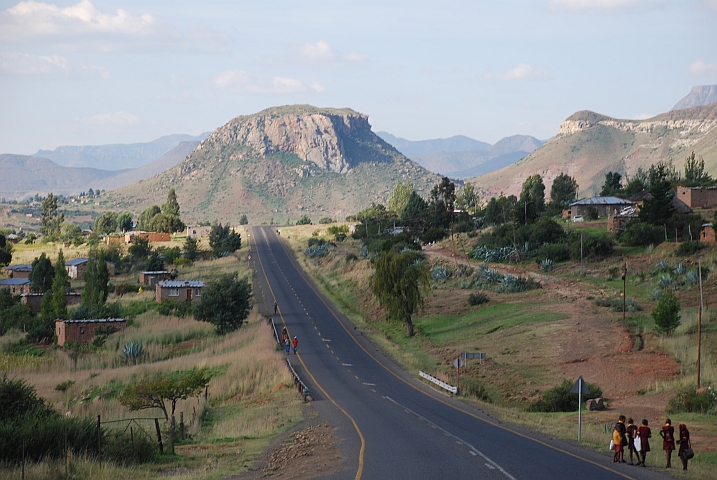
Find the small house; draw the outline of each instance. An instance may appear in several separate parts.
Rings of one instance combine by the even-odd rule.
[[[5,271],[7,278],[29,278],[30,274],[32,271],[32,264],[17,264],[5,267]]]
[[[160,302],[168,300],[173,301],[190,301],[197,302],[201,300],[201,294],[204,287],[204,282],[195,280],[170,280],[168,281],[161,281],[157,284],[155,297],[157,302]]]
[[[126,329],[126,321],[121,318],[111,318],[109,319],[60,320],[56,320],[55,325],[55,333],[57,337],[57,345],[62,346],[69,342],[76,343],[87,343],[93,340],[96,335],[103,334],[109,334]]]
[[[677,187],[677,192],[676,197],[687,205],[692,208],[711,208],[717,206],[717,187],[712,186],[710,187]]]
[[[711,244],[717,242],[716,233],[713,224],[707,223],[708,224],[703,224],[701,228],[699,241],[705,243],[709,243]]]
[[[73,279],[82,280],[86,272],[87,268],[88,258],[82,257],[80,258],[76,258],[65,262],[65,268],[67,272],[69,277]],[[110,275],[115,275],[115,265],[111,262],[106,262]]]
[[[141,238],[146,239],[150,242],[171,242],[171,235],[168,233],[151,232],[141,231],[133,231],[125,233],[125,244],[133,244],[136,238]]]
[[[21,299],[21,305],[29,305],[34,313],[40,312],[44,294],[40,293],[31,293],[27,294],[22,294]],[[67,292],[65,296],[67,306],[73,306],[81,304],[81,293],[71,292]]]
[[[211,226],[205,226],[194,225],[186,227],[186,236],[190,238],[195,238],[193,239],[204,237],[208,237],[211,231]]]
[[[171,272],[164,270],[162,271],[146,271],[140,272],[139,277],[138,283],[146,285],[150,285],[154,286],[161,281],[171,280]]]
[[[4,280],[0,281],[0,290],[4,290],[8,292],[12,295],[18,295],[27,294],[31,293],[31,283],[29,278],[9,278]]]
[[[619,212],[624,208],[633,204],[632,201],[611,196],[603,197],[590,197],[570,204],[570,218],[573,218],[577,216],[587,216],[590,209],[594,208],[598,216],[605,216]]]

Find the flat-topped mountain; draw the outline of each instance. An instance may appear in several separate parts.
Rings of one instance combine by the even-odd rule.
[[[608,171],[615,171],[628,176],[633,175],[640,166],[647,167],[664,160],[671,160],[678,169],[682,169],[686,157],[693,151],[704,158],[706,168],[712,175],[717,175],[717,104],[671,111],[645,120],[620,120],[589,111],[578,111],[562,122],[559,133],[544,145],[516,163],[500,170],[472,179],[473,183],[480,188],[484,197],[506,194],[519,194],[522,183],[529,175],[540,174],[545,182],[547,195],[554,178],[562,172],[575,177],[580,187],[580,197],[588,196],[599,192]]]
[[[701,86],[696,86],[692,88],[691,92],[674,106],[672,110],[677,110],[689,108],[697,106],[705,106],[717,102],[717,85],[705,85]]]
[[[372,132],[367,116],[349,109],[319,108],[307,105],[294,105],[267,109],[256,114],[236,117],[215,131],[178,165],[152,178],[110,193],[111,199],[121,207],[137,212],[154,203],[162,203],[170,187],[175,187],[185,222],[218,219],[236,224],[243,214],[252,222],[271,221],[279,223],[295,221],[306,213],[316,222],[322,217],[342,219],[367,207],[373,202],[386,203],[397,181],[410,182],[424,197],[441,178],[411,161]]]

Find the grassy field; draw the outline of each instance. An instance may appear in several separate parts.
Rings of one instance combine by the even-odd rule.
[[[123,331],[112,334],[100,349],[80,355],[76,363],[64,349],[53,347],[38,347],[27,353],[8,353],[8,347],[22,337],[21,332],[11,332],[0,338],[0,369],[15,377],[23,378],[36,387],[38,394],[62,412],[72,416],[94,418],[99,414],[106,428],[125,428],[130,418],[161,418],[165,447],[169,442],[169,427],[158,409],[131,412],[120,404],[117,398],[124,386],[145,375],[157,373],[170,374],[204,367],[214,375],[209,384],[207,400],[202,396],[179,401],[177,405],[177,422],[182,412],[188,436],[173,447],[174,452],[158,456],[152,463],[126,467],[93,461],[85,458],[71,458],[68,471],[75,478],[198,478],[207,479],[222,478],[245,471],[275,436],[303,419],[302,403],[265,319],[254,310],[240,330],[223,336],[216,336],[211,325],[187,317],[161,316],[154,308],[154,293],[150,288],[141,293],[109,298],[131,312],[129,326]],[[224,273],[238,272],[240,277],[251,274],[244,259],[248,251],[247,245],[232,256],[179,267],[179,278],[209,281]],[[27,478],[52,479],[64,475],[65,463],[44,462],[27,468]],[[29,262],[43,250],[54,259],[56,245],[37,245],[18,248],[17,262]],[[137,365],[121,357],[122,346],[130,342],[140,342],[145,352]],[[21,472],[19,468],[0,468],[0,479],[20,478]],[[111,277],[113,283],[136,283],[136,273]],[[139,420],[141,429],[155,439],[153,420]],[[59,391],[56,386],[67,381],[75,382],[65,391]],[[87,254],[81,249],[77,249],[77,255]],[[139,427],[133,424],[137,435]]]

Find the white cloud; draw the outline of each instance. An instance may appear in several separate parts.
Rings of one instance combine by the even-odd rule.
[[[319,41],[315,43],[306,43],[299,48],[300,58],[305,61],[314,62],[331,62],[335,63],[344,62],[360,62],[368,59],[368,55],[353,52],[345,54],[336,51],[325,41]]]
[[[85,123],[102,126],[111,125],[127,125],[139,122],[140,118],[138,116],[126,112],[118,111],[119,112],[111,113],[99,114],[89,117],[84,117],[80,119]]]
[[[490,74],[486,76],[489,78],[511,81],[536,80],[547,78],[546,72],[540,69],[535,68],[528,64],[523,63],[516,65],[516,66],[504,74]]]
[[[36,75],[69,74],[69,67],[67,59],[61,56],[38,56],[21,53],[9,52],[0,52],[0,72],[17,75]]]
[[[287,77],[275,77],[271,80],[258,78],[250,75],[245,70],[228,70],[216,76],[213,82],[215,86],[221,89],[236,92],[261,93],[276,93],[281,94],[303,92],[308,88],[299,80]],[[318,92],[323,91],[323,86],[317,82],[310,84],[310,88]]]
[[[627,119],[638,120],[645,120],[651,118],[655,116],[654,114],[642,113],[640,114],[635,115],[631,116],[628,116]]]
[[[549,0],[549,5],[552,10],[561,11],[583,11],[592,12],[615,13],[642,11],[664,6],[667,0]]]
[[[690,65],[689,69],[692,74],[698,76],[712,76],[717,75],[717,63],[711,63],[707,64],[701,61],[697,61]]]
[[[315,91],[319,93],[325,92],[325,88],[322,84],[315,80],[312,80],[309,85],[310,88]]]
[[[82,65],[81,68],[82,73],[87,76],[99,78],[105,80],[110,80],[111,76],[108,70],[104,67],[100,66],[86,65]]]

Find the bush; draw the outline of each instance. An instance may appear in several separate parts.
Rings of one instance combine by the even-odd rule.
[[[330,226],[327,230],[330,235],[348,234],[349,230],[348,225],[343,224],[341,225],[334,225]]]
[[[594,304],[597,306],[610,308],[614,312],[623,312],[623,302],[622,298],[614,298],[612,299],[597,299]],[[641,311],[644,309],[638,303],[631,299],[627,299],[625,302],[625,306],[628,313],[633,313],[637,311]]]
[[[322,239],[315,237],[310,237],[307,242],[308,247],[312,247],[318,245],[322,245],[326,243],[324,239]]]
[[[303,215],[300,219],[296,221],[296,225],[311,225],[311,219],[307,216],[309,215]]]
[[[569,412],[576,411],[578,407],[578,394],[570,393],[574,383],[566,378],[561,384],[545,391],[540,399],[535,400],[529,405],[527,410],[531,412]],[[589,393],[583,392],[582,397],[583,401],[594,398],[598,398],[602,396],[602,391],[598,385],[586,382]]]
[[[334,220],[330,217],[322,217],[319,221],[318,223],[321,224],[329,224],[334,223]]]
[[[700,241],[696,240],[690,240],[684,242],[680,244],[676,251],[676,255],[681,256],[685,256],[692,255],[696,253],[705,248],[707,245]]]
[[[598,219],[599,217],[598,213],[597,208],[593,206],[589,206],[588,208],[587,206],[585,218],[590,221],[593,221]]]
[[[174,316],[182,318],[184,317],[191,316],[193,312],[193,305],[191,301],[173,301],[165,301],[159,304],[157,310],[161,315],[168,316]]]
[[[357,255],[352,253],[348,253],[345,257],[345,262],[348,263],[359,260]]]
[[[475,306],[487,303],[490,301],[489,297],[484,293],[480,292],[472,293],[468,296],[468,302],[470,306]]]
[[[492,402],[488,391],[484,384],[475,379],[469,377],[465,377],[461,379],[461,388],[463,396],[472,396],[486,402]]]
[[[668,414],[683,413],[698,413],[702,414],[713,413],[712,411],[717,404],[717,393],[711,386],[698,393],[694,386],[689,386],[684,388],[678,392],[676,396],[669,400],[666,410]]]
[[[464,221],[458,223],[454,225],[454,232],[457,233],[461,233],[472,232],[475,228],[475,224],[471,221]]]
[[[664,241],[664,229],[661,227],[638,221],[630,221],[627,225],[623,232],[618,236],[618,240],[624,245],[629,246],[637,246],[658,245]]]
[[[583,232],[582,250],[583,258],[598,259],[610,256],[613,252],[614,243],[612,238],[607,234],[595,234]],[[572,259],[577,260],[581,259],[581,246],[580,235],[574,231],[569,237],[570,253]]]
[[[130,283],[122,283],[115,286],[114,291],[115,294],[120,297],[128,293],[137,293],[139,289],[139,285]]]
[[[552,244],[544,245],[535,250],[531,255],[539,260],[548,259],[552,260],[554,262],[560,262],[570,260],[570,246],[566,243],[558,243],[556,244]]]
[[[441,240],[447,237],[447,233],[445,229],[439,228],[431,228],[422,235],[422,240],[424,244],[430,244]]]
[[[663,292],[659,299],[658,304],[651,314],[655,322],[655,329],[658,333],[662,333],[669,336],[680,324],[680,305],[676,296],[671,290],[668,289]]]

